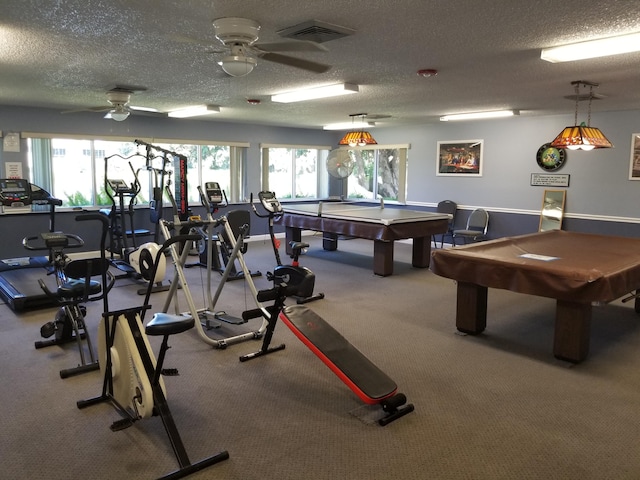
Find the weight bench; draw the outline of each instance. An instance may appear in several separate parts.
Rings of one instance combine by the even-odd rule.
[[[380,405],[386,415],[376,422],[383,426],[413,411],[415,406],[406,403],[405,395],[397,392],[397,384],[321,317],[303,305],[291,305],[283,308],[279,317],[299,339],[331,369],[363,402],[369,405]]]

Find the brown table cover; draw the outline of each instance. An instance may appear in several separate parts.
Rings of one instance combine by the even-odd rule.
[[[433,251],[430,267],[433,272],[441,276],[482,286],[576,302],[610,302],[640,287],[640,239],[556,230],[505,238],[442,250]]]

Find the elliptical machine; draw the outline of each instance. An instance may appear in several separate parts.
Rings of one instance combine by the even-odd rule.
[[[283,265],[279,252],[279,242],[274,235],[274,221],[280,218],[285,213],[274,192],[268,191],[262,191],[257,194],[260,201],[267,214],[260,214],[253,203],[253,194],[251,194],[251,203],[254,213],[261,218],[268,218],[269,233],[277,264],[273,272],[267,272],[267,279],[273,282],[275,287],[285,284],[294,288],[296,293],[290,296],[296,299],[298,305],[325,298],[323,293],[313,294],[315,283],[315,274],[306,267],[300,266],[299,259],[302,249],[310,247],[308,243],[293,241],[289,244],[293,253],[291,254],[292,261],[291,265]]]

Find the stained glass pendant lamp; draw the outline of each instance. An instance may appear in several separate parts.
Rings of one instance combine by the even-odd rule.
[[[372,136],[370,133],[364,130],[364,119],[367,113],[351,114],[352,119],[352,123],[355,117],[361,117],[362,121],[362,127],[358,130],[354,129],[346,133],[342,139],[340,140],[339,145],[347,145],[353,147],[360,146],[373,145],[377,144],[376,140]]]
[[[614,146],[598,128],[590,126],[591,107],[591,103],[593,99],[593,87],[598,87],[597,83],[585,81],[574,81],[570,83],[575,86],[575,99],[576,103],[575,110],[574,125],[565,127],[555,139],[551,142],[551,146],[557,148],[566,148],[572,150],[591,150],[595,148],[611,148]],[[579,91],[580,86],[589,87],[588,102],[589,100],[587,123],[582,122],[579,126],[578,124],[578,103],[580,99]]]

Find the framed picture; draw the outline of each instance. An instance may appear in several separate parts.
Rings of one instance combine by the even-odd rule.
[[[441,141],[437,142],[437,170],[436,174],[440,176],[481,176],[483,163],[483,140],[460,140],[458,141]]]
[[[640,133],[633,133],[631,140],[630,164],[629,173],[629,180],[640,180]]]

